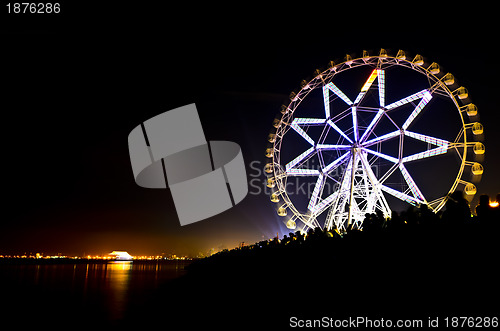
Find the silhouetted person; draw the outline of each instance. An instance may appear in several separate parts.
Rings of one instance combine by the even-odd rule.
[[[449,197],[445,205],[447,210],[443,214],[443,219],[447,226],[454,225],[462,225],[470,221],[471,216],[470,209],[468,202],[463,196],[463,192],[459,191],[455,191]]]

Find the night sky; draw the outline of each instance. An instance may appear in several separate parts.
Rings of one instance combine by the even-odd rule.
[[[393,55],[401,48],[413,56],[418,53],[452,73],[460,84],[468,88],[471,99],[478,107],[485,134],[486,154],[482,182],[478,185],[478,194],[496,195],[500,189],[500,143],[497,80],[499,73],[496,54],[498,30],[480,9],[468,11],[469,21],[457,19],[445,24],[451,14],[444,11],[433,16],[407,15],[405,10],[385,16],[369,10],[350,19],[336,8],[328,6],[297,10],[252,8],[213,8],[160,7],[138,3],[96,10],[68,3],[66,12],[58,18],[3,17],[1,35],[0,105],[2,112],[2,151],[3,215],[0,227],[0,254],[35,252],[74,254],[105,254],[113,250],[126,250],[133,255],[168,253],[193,255],[211,249],[232,248],[242,241],[252,243],[286,231],[266,193],[258,194],[257,186],[251,186],[249,195],[233,209],[208,219],[183,227],[179,225],[170,191],[141,188],[135,184],[128,154],[127,138],[130,131],[140,123],[160,113],[190,103],[196,103],[207,140],[230,140],[241,145],[249,179],[258,177],[265,161],[266,138],[281,105],[302,80],[333,59],[341,59],[346,53],[359,54],[364,48],[375,54],[383,47]],[[342,8],[346,13],[356,8]]]

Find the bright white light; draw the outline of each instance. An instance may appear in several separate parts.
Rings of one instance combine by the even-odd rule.
[[[332,162],[323,169],[323,173],[327,173],[334,167],[341,162],[349,155],[350,155],[350,152],[348,152],[344,154],[343,155]]]
[[[323,200],[321,201],[317,204],[311,209],[311,212],[314,213],[322,212],[325,208],[329,206],[330,203],[334,201],[338,194],[338,191],[336,191]]]
[[[400,135],[400,131],[398,130],[397,130],[372,139],[365,142],[366,143],[361,144],[366,147],[382,141],[388,140],[396,136]]]
[[[405,131],[404,134],[410,137],[429,143],[440,146],[447,147],[449,143],[448,141],[421,134],[416,133],[409,131]]]
[[[354,104],[358,104],[366,93],[367,92],[360,92],[354,102]]]
[[[328,88],[333,92],[345,102],[349,105],[352,105],[353,103],[346,95],[331,82],[324,87]]]
[[[367,152],[385,159],[394,163],[398,163],[399,161],[399,159],[386,155],[382,153],[377,152],[366,148],[363,148],[361,149]]]
[[[400,165],[399,163],[399,168],[412,193],[414,196],[419,198],[420,200],[425,201],[425,199],[423,195],[411,176],[404,165],[401,163]]]
[[[384,185],[382,185],[380,186],[382,190],[396,197],[413,205],[423,203],[423,201],[421,201],[413,197],[407,195],[403,193],[391,188]]]
[[[426,151],[408,156],[403,158],[402,161],[403,163],[434,156],[444,154],[447,152],[448,146],[441,146],[437,148],[436,148]]]
[[[330,108],[329,93],[329,89],[327,86],[323,86],[323,96],[324,100],[325,116],[326,119],[330,118]]]
[[[352,119],[353,123],[354,139],[356,141],[358,141],[358,126],[357,115],[357,111],[356,106],[353,106],[352,109]]]
[[[316,203],[322,184],[323,178],[324,177],[321,173],[318,177],[317,181],[314,188],[313,193],[308,205],[308,210],[312,210]]]
[[[117,260],[132,260],[133,258],[128,252],[124,251],[113,251],[113,252],[109,254],[109,255],[113,257]]]
[[[349,149],[352,147],[349,145],[341,145],[323,144],[317,144],[316,149],[327,150],[332,150],[345,149]]]
[[[315,142],[314,141],[302,128],[300,128],[298,124],[294,122],[289,126],[292,128],[307,141],[312,145],[314,145]]]
[[[294,123],[304,125],[315,125],[324,124],[326,121],[326,119],[310,118],[295,118],[292,123]]]
[[[360,137],[360,141],[363,141],[369,134],[371,130],[375,124],[383,114],[385,110],[381,109],[380,109],[372,120],[369,125],[364,132],[361,138]]]
[[[353,143],[353,141],[334,123],[329,119],[327,122],[327,123],[341,135],[351,143]]]
[[[405,131],[416,117],[417,117],[420,112],[430,100],[433,96],[426,90],[425,89],[424,95],[422,99],[408,118],[405,122],[402,127]]]
[[[287,172],[297,164],[300,162],[312,153],[314,152],[314,147],[310,147],[310,148],[298,156],[286,165],[286,170]]]
[[[404,98],[391,104],[386,107],[384,107],[388,110],[398,107],[413,101],[421,98],[425,96],[426,92],[428,94],[430,93],[426,90],[423,90]]]
[[[304,176],[318,175],[321,173],[317,170],[313,169],[291,169],[287,171],[288,176],[289,175]]]
[[[384,107],[385,105],[385,71],[381,69],[377,69],[378,77],[378,81],[379,97],[379,101],[380,107]]]

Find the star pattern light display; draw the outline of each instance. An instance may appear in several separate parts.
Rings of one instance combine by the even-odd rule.
[[[448,141],[408,130],[412,124],[433,97],[431,88],[419,91],[385,106],[385,70],[377,68],[371,72],[356,98],[352,101],[343,91],[332,82],[323,85],[322,89],[324,105],[324,118],[294,118],[289,126],[311,146],[285,165],[287,176],[318,176],[307,206],[312,223],[319,214],[329,209],[324,227],[345,230],[349,225],[360,228],[365,215],[380,210],[387,218],[391,211],[384,195],[388,194],[411,204],[428,204],[425,197],[405,165],[410,162],[435,156],[446,153],[452,144]],[[412,104],[413,109],[402,125],[398,126],[391,120],[395,126],[395,130],[378,136],[374,133],[384,116],[390,119],[390,113],[407,104]],[[365,97],[372,88],[378,95],[378,107],[370,110],[374,115],[367,126],[359,126],[359,111],[366,110],[363,106]],[[424,142],[435,147],[412,155],[404,156],[402,152],[405,137]],[[342,165],[344,170],[341,178],[336,180],[337,190],[323,198],[323,190],[330,173]],[[345,111],[352,121],[352,126],[344,130],[345,124],[339,121],[346,117],[333,116],[332,102],[338,98],[348,107]],[[407,190],[399,191],[385,184],[385,180],[395,171],[399,171],[407,186]],[[378,178],[370,165],[379,158],[394,164],[384,178]],[[380,146],[396,138],[399,143],[399,152],[396,156],[381,152]],[[322,126],[326,133],[315,139],[306,132],[310,126]],[[324,143],[330,129],[340,135],[336,144]],[[317,154],[320,163],[319,167],[312,168],[307,161]],[[323,153],[327,151],[336,152],[336,159],[326,162]]]

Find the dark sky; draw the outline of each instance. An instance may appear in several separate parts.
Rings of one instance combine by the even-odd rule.
[[[484,163],[485,171],[477,193],[494,195],[499,191],[500,147],[497,81],[499,73],[493,40],[498,39],[498,28],[489,24],[482,11],[470,11],[468,25],[433,23],[446,21],[447,13],[443,12],[431,18],[418,15],[409,17],[406,10],[385,17],[368,10],[349,17],[327,6],[296,10],[233,7],[227,8],[153,7],[144,3],[103,7],[98,10],[79,4],[63,4],[66,12],[57,18],[2,17],[0,64],[3,156],[3,216],[0,222],[0,253],[38,252],[76,254],[103,254],[113,250],[128,250],[132,255],[165,253],[192,254],[212,248],[232,247],[242,241],[254,242],[285,230],[267,196],[251,186],[251,193],[235,208],[206,220],[183,227],[179,225],[170,191],[142,189],[135,184],[128,155],[127,136],[136,125],[160,113],[192,102],[196,103],[207,140],[227,140],[237,142],[242,148],[249,180],[258,175],[255,166],[263,167],[267,135],[280,106],[290,92],[316,68],[324,67],[330,59],[341,59],[347,53],[359,53],[364,49],[376,52],[382,47],[394,53],[403,48],[413,55],[419,53],[453,73],[460,84],[466,86],[473,101],[478,107],[485,130],[486,157]],[[342,8],[344,14],[356,8]]]

